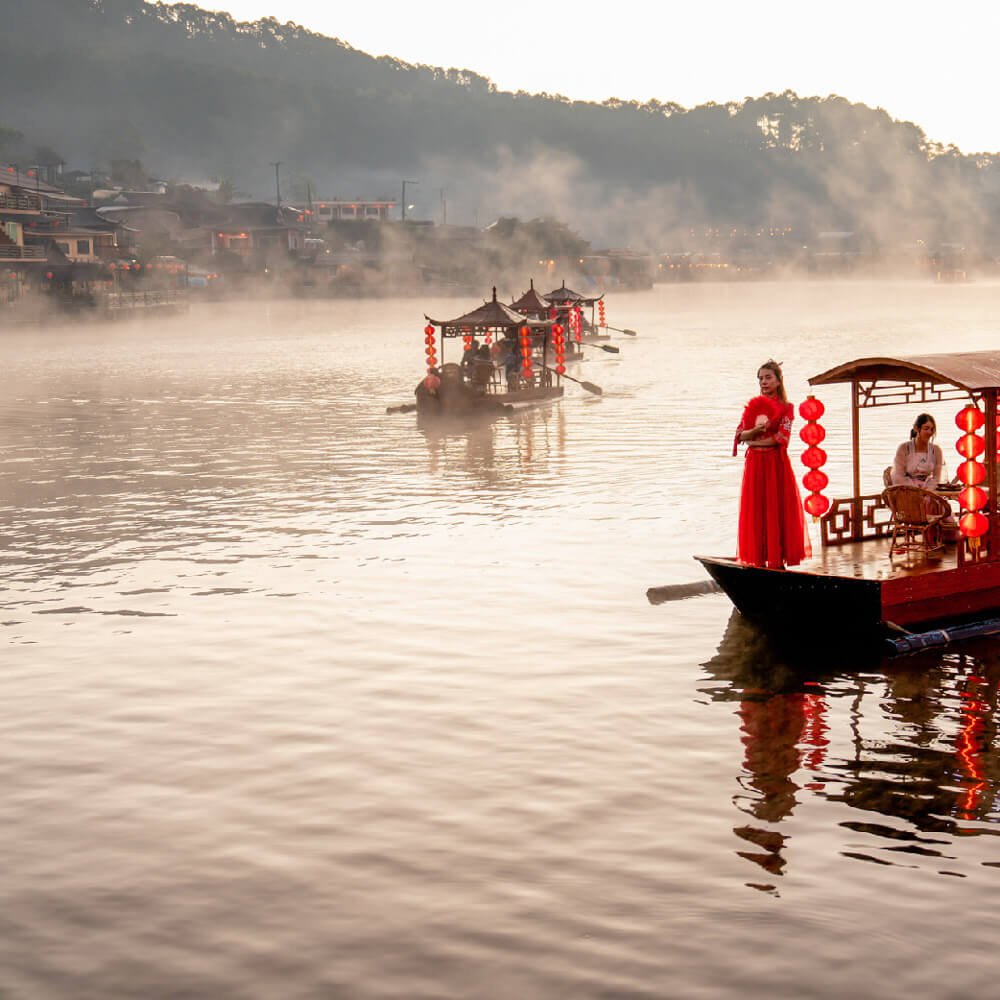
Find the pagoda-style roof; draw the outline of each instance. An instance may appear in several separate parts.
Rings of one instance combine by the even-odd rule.
[[[513,302],[511,307],[520,312],[527,314],[535,313],[540,314],[545,313],[550,308],[552,303],[546,298],[538,293],[534,288],[533,279],[531,279],[529,290],[524,293],[520,298]]]
[[[810,386],[850,382],[882,382],[925,383],[950,385],[969,392],[978,392],[990,389],[1000,389],[1000,352],[996,351],[973,352],[910,356],[861,358],[835,367],[809,379]]]
[[[515,328],[523,326],[534,328],[549,327],[553,321],[529,319],[525,314],[514,309],[497,300],[496,288],[494,286],[492,300],[487,301],[475,310],[453,319],[444,321],[436,320],[424,314],[428,322],[435,326],[441,327],[443,332],[450,331],[470,331],[503,328]]]
[[[560,287],[545,294],[545,298],[557,303],[562,304],[570,303],[575,304],[589,304],[594,303],[603,298],[603,294],[596,296],[588,296],[566,287],[565,279]]]

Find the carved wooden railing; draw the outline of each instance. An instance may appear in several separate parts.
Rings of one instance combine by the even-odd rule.
[[[867,495],[856,498],[842,498],[833,500],[829,510],[820,520],[822,542],[823,546],[843,544],[859,540],[884,538],[891,534],[891,514],[881,494]],[[854,520],[856,506],[860,511],[860,531],[856,533]]]

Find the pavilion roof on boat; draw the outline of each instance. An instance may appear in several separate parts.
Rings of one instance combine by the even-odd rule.
[[[425,316],[429,323],[441,328],[442,336],[453,337],[479,331],[516,328],[527,326],[532,329],[548,329],[554,321],[547,319],[531,319],[524,314],[497,300],[496,288],[494,286],[492,300],[487,301],[477,309],[453,319],[442,321]]]
[[[1000,389],[1000,352],[996,351],[970,352],[909,356],[860,358],[838,366],[809,379],[810,386],[838,383],[854,383],[857,387],[857,405],[864,407],[925,402],[982,394]]]
[[[559,304],[564,304],[568,303],[581,305],[585,304],[589,305],[598,301],[604,297],[604,292],[596,296],[588,296],[566,287],[565,279],[561,286],[545,294],[545,298]]]
[[[522,296],[511,304],[511,308],[525,314],[538,314],[545,313],[551,307],[551,303],[549,299],[539,294],[534,288],[533,279],[531,279],[529,290],[525,292]]]

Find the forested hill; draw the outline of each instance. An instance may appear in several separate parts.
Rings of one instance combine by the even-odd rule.
[[[190,5],[149,4],[137,0],[3,0],[3,31],[0,37],[0,125],[20,130],[33,142],[52,145],[74,166],[102,165],[114,158],[140,159],[157,174],[195,180],[225,175],[250,194],[272,191],[272,161],[283,161],[283,172],[309,177],[326,197],[393,194],[403,177],[420,180],[418,209],[433,215],[441,187],[448,191],[449,221],[467,222],[501,212],[559,215],[591,233],[596,227],[634,243],[682,225],[785,225],[861,229],[877,235],[952,235],[988,242],[999,219],[1000,158],[932,145],[918,126],[839,97],[803,98],[789,92],[687,109],[667,102],[573,102],[559,96],[504,93],[473,71],[410,65],[387,57],[376,59],[337,40],[271,19],[246,24]]]

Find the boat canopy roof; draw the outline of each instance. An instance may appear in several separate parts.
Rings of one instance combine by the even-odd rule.
[[[531,278],[529,290],[524,293],[521,297],[513,302],[511,306],[514,309],[523,313],[540,313],[549,309],[551,305],[550,300],[540,294],[534,289],[533,280]]]
[[[445,330],[454,329],[465,330],[507,328],[526,326],[533,328],[546,328],[552,325],[551,320],[534,320],[497,300],[496,288],[494,286],[492,300],[487,301],[475,310],[453,319],[442,321],[424,315],[428,322]]]
[[[1000,388],[1000,351],[968,352],[910,356],[861,358],[835,367],[810,378],[808,383],[813,386],[848,382],[878,382],[929,383],[951,385],[971,393]]]
[[[603,297],[604,293],[597,296],[588,296],[566,287],[565,280],[564,280],[561,287],[553,290],[545,294],[545,298],[558,303],[581,303],[590,304],[596,302]]]

